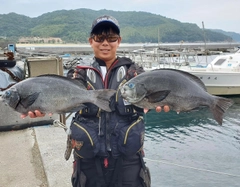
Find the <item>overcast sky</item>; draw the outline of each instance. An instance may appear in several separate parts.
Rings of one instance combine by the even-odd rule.
[[[0,14],[5,14],[13,12],[31,17],[36,17],[48,12],[51,12],[57,10],[66,10],[84,8],[88,8],[93,10],[97,10],[104,9],[118,11],[142,11],[164,16],[170,18],[183,22],[195,23],[202,28],[202,21],[204,22],[204,26],[208,29],[221,29],[225,31],[230,31],[235,32],[240,34],[240,0],[117,0],[119,1],[107,0],[103,1],[97,0],[8,0],[0,0]]]

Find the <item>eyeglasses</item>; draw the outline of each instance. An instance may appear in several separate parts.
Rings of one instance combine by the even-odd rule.
[[[105,38],[107,41],[108,42],[115,42],[119,39],[119,35],[104,35],[101,34],[97,35],[92,35],[91,39],[92,37],[94,41],[100,43],[104,42]]]

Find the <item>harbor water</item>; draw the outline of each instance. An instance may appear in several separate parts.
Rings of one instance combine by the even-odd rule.
[[[145,151],[145,160],[151,172],[152,180],[152,187],[236,187],[240,187],[240,96],[235,96],[230,98],[233,99],[235,103],[225,114],[222,126],[218,125],[216,121],[213,119],[212,115],[208,109],[201,109],[201,110],[178,114],[174,111],[157,113],[153,110],[145,115],[146,128],[144,149]]]

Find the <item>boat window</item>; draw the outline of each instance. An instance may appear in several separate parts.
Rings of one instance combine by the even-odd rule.
[[[222,65],[223,63],[226,59],[221,59],[217,60],[214,64],[215,65]]]

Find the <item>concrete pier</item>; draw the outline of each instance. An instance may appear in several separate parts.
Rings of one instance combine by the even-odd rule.
[[[63,129],[59,127],[55,127],[51,125],[47,125],[45,126],[35,127],[14,131],[0,132],[1,151],[0,158],[0,186],[3,187],[71,187],[72,162],[73,160],[71,157],[67,162],[64,158],[64,155],[66,144],[67,135]]]
[[[229,49],[232,49],[240,46],[240,43],[186,43],[161,43],[157,44],[151,43],[145,44],[141,43],[133,44],[121,43],[118,49],[118,53],[130,52],[131,51],[139,49],[145,49],[150,50],[156,48],[158,48],[162,50],[177,50],[181,49],[198,50],[207,49],[205,50],[225,51]],[[92,49],[90,45],[88,44],[17,44],[17,50],[20,52],[38,53],[37,52],[44,54],[44,53],[49,54],[64,54],[68,53],[73,54],[81,54],[85,55],[92,54]]]

